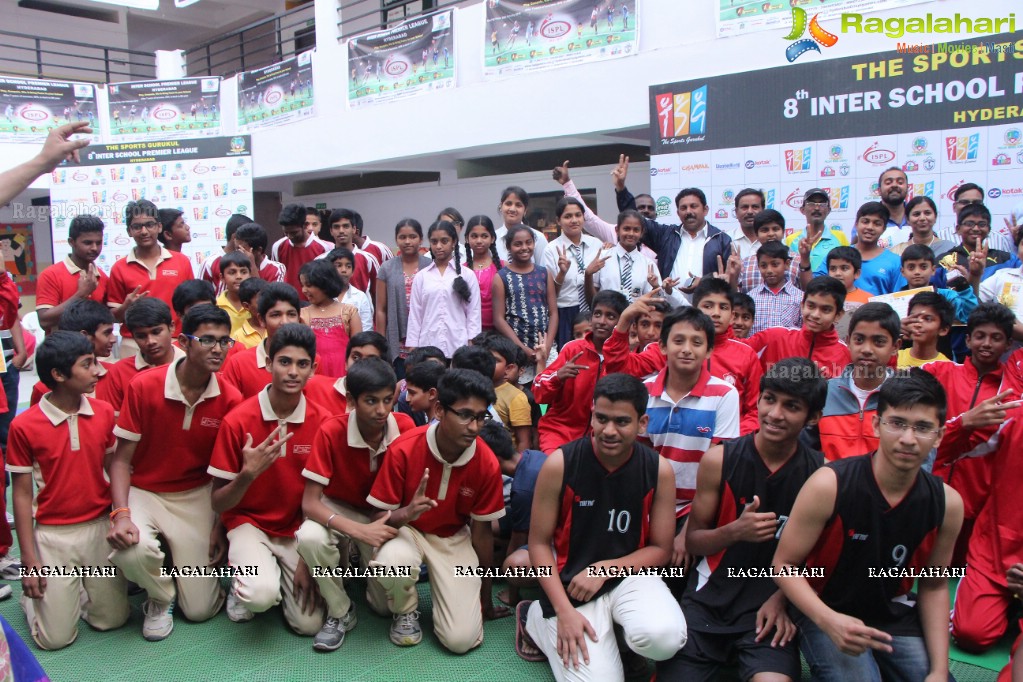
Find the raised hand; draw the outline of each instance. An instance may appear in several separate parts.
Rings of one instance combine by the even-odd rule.
[[[76,294],[79,298],[86,299],[95,291],[98,285],[98,271],[94,263],[90,263],[87,269],[79,274],[79,277]]]
[[[429,469],[425,470],[422,478],[413,498],[407,508],[407,522],[411,522],[419,518],[425,512],[436,507],[438,503],[426,495],[426,490],[429,477]]]
[[[752,501],[744,507],[740,516],[732,524],[738,540],[749,542],[763,542],[774,538],[777,528],[777,515],[773,512],[761,513],[757,511],[760,505],[760,497],[755,495]]]
[[[1008,390],[1000,393],[986,400],[982,401],[963,414],[961,419],[963,428],[973,429],[982,428],[1002,424],[1006,419],[1009,411],[1023,405],[1023,400],[1019,400],[1014,391]]]
[[[283,455],[284,444],[293,437],[294,433],[289,433],[282,435],[283,427],[272,431],[263,442],[254,447],[251,434],[246,433],[246,441],[242,448],[243,465],[241,473],[249,476],[254,479],[264,472],[278,459]]]
[[[618,164],[611,172],[612,177],[616,190],[620,191],[625,189],[625,183],[627,176],[629,164],[629,157],[621,153]]]
[[[577,362],[583,354],[582,350],[573,357],[573,358],[560,368],[557,370],[557,378],[561,381],[576,377],[580,371],[589,369],[588,365],[577,364]]]
[[[557,247],[558,259],[557,266],[564,282],[564,278],[571,266],[571,261],[567,256],[565,247]]]
[[[142,291],[142,287],[140,284],[127,295],[123,304],[125,308],[129,306],[138,300],[149,295],[149,291]]]
[[[86,120],[63,125],[52,129],[49,133],[38,156],[39,160],[46,165],[46,171],[50,171],[64,160],[79,162],[79,150],[85,147],[91,142],[87,139],[69,140],[71,136],[80,133],[90,135],[93,131]]]
[[[361,524],[357,531],[353,531],[352,536],[365,544],[375,548],[379,547],[389,540],[395,537],[398,533],[398,529],[386,524],[391,515],[391,511],[387,511],[373,522],[366,524]]]
[[[569,161],[565,160],[561,166],[557,166],[553,169],[552,174],[553,179],[560,184],[563,185],[570,181],[569,170]]]
[[[654,265],[652,263],[648,265],[647,281],[652,288],[656,288],[660,286],[661,282],[660,281],[659,275]]]
[[[586,268],[585,273],[592,276],[603,268],[607,260],[612,256],[609,252],[607,256],[601,257],[601,253],[599,250]]]

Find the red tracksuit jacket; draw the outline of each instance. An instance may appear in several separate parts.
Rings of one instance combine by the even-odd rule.
[[[749,346],[759,354],[762,368],[765,372],[777,362],[785,358],[801,356],[810,359],[816,363],[825,377],[830,378],[840,376],[843,370],[850,362],[850,355],[846,344],[840,340],[837,333],[833,327],[825,332],[815,333],[808,331],[805,327],[796,329],[773,327],[761,331],[746,339],[739,340]]]
[[[533,395],[537,404],[547,404],[547,413],[538,421],[539,446],[544,453],[551,454],[562,445],[586,435],[589,431],[595,385],[598,379],[607,373],[605,365],[592,341],[592,333],[587,333],[583,339],[570,341],[561,350],[555,362],[533,380]],[[563,381],[557,377],[557,371],[581,352],[581,356],[576,363],[588,366],[576,376]]]

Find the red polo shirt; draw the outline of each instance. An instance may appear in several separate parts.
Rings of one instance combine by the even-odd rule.
[[[190,260],[181,253],[173,252],[161,247],[161,260],[152,271],[136,258],[134,246],[126,257],[115,262],[111,270],[107,294],[108,305],[115,308],[121,305],[136,287],[141,287],[141,291],[165,302],[171,308],[175,337],[180,333],[180,321],[173,310],[172,297],[175,288],[184,281],[193,279],[193,272]],[[121,325],[121,336],[129,339],[131,335],[126,325]]]

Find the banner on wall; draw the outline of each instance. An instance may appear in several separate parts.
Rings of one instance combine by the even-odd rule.
[[[159,81],[135,81],[107,85],[110,141],[130,141],[164,139],[202,135],[215,136],[221,134],[220,77]]]
[[[253,215],[251,144],[250,135],[227,137],[162,140],[89,146],[81,155],[81,164],[65,164],[51,173],[51,224],[54,260],[58,262],[69,250],[67,242],[68,226],[74,215],[97,214],[105,223],[103,250],[96,264],[108,272],[115,261],[126,256],[134,243],[127,233],[123,210],[129,201],[147,199],[161,208],[175,208],[182,211],[191,231],[192,241],[183,245],[183,253],[191,258],[195,271],[209,255],[222,252],[226,220],[234,213]]]
[[[542,70],[626,56],[638,52],[638,0],[486,0],[486,10],[484,76],[492,76]]]
[[[717,23],[717,37],[725,37],[769,29],[787,28],[792,26],[792,8],[805,4],[807,13],[811,15],[819,15],[820,20],[831,19],[843,13],[870,13],[923,2],[927,0],[815,0],[811,3],[794,0],[790,3],[774,2],[767,0],[718,0]]]
[[[734,227],[734,195],[742,187],[762,188],[768,203],[800,230],[802,194],[813,186],[828,189],[832,204],[830,223],[851,233],[857,208],[866,201],[877,200],[877,181],[882,171],[895,165],[907,171],[912,195],[928,194],[940,210],[936,230],[953,226],[951,192],[967,181],[984,186],[995,226],[1005,232],[1003,219],[1023,203],[1023,43],[1008,34],[957,43],[957,51],[908,54],[890,52],[821,61],[650,87],[651,143],[650,180],[659,215],[674,217],[673,199],[679,188],[693,186],[707,190],[711,221],[722,227]],[[976,52],[989,43],[1006,45],[1006,52]]]
[[[455,85],[455,63],[453,39],[453,10],[447,10],[430,15],[407,20],[385,31],[371,32],[355,36],[348,41],[348,103],[351,108],[404,98],[427,91],[449,88]]]
[[[28,296],[35,295],[37,275],[38,276],[32,228],[32,223],[0,223],[0,255],[3,259],[6,270],[13,280],[22,296]]]
[[[4,111],[0,122],[0,142],[27,143],[42,143],[51,128],[71,122],[88,121],[95,125],[96,115],[96,99],[95,86],[90,84],[60,81],[0,77],[0,110]]]
[[[237,77],[238,97],[237,107],[238,117],[238,131],[244,133],[260,128],[280,126],[314,115],[314,95],[312,65],[312,51],[308,51],[291,58],[264,68],[239,73]]]

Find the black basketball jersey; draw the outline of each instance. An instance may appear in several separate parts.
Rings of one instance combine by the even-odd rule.
[[[554,550],[561,582],[567,587],[576,574],[595,562],[625,556],[649,544],[650,516],[658,478],[659,456],[655,451],[639,443],[635,444],[630,459],[615,471],[609,473],[597,459],[590,438],[586,437],[563,445],[564,469],[559,516],[553,539]],[[545,618],[556,615],[545,593],[540,600]],[[622,578],[607,579],[594,598],[616,586]],[[574,606],[582,603],[572,600]]]
[[[942,481],[931,474],[920,471],[911,489],[895,507],[890,506],[877,484],[872,469],[873,453],[829,463],[837,477],[838,488],[834,512],[806,561],[807,567],[824,567],[824,577],[810,580],[822,600],[835,611],[859,618],[869,626],[884,630],[894,635],[922,635],[916,611],[916,599],[911,590],[914,578],[899,576],[900,569],[917,570],[926,566],[945,515],[945,499]]]
[[[767,466],[756,449],[753,433],[723,444],[724,448],[716,527],[721,527],[736,520],[756,495],[760,500],[758,512],[774,512],[780,521],[774,540],[759,543],[739,542],[713,555],[701,558],[681,600],[689,628],[708,632],[744,632],[755,628],[756,612],[778,588],[772,578],[758,573],[770,569],[777,543],[802,484],[824,463],[823,454],[800,443],[792,457],[773,473]]]

